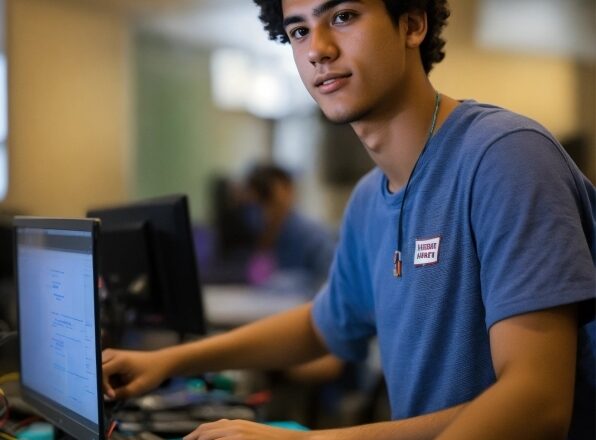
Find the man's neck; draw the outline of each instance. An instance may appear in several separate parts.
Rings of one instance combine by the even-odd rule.
[[[374,161],[389,179],[389,191],[395,192],[405,185],[420,154],[428,138],[435,108],[435,99],[436,93],[432,86],[425,76],[425,81],[416,87],[409,88],[392,113],[379,118],[359,121],[352,124],[352,126]],[[436,132],[458,103],[452,99],[442,95],[442,101],[437,116],[434,132]]]

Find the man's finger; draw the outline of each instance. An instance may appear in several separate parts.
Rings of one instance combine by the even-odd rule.
[[[112,385],[110,378],[115,374],[121,373],[123,363],[122,359],[117,357],[117,352],[111,349],[107,349],[102,352],[102,377],[104,393],[111,399],[117,398],[119,393],[116,390]]]
[[[104,364],[110,361],[115,357],[117,353],[115,350],[109,348],[102,351],[102,364]]]

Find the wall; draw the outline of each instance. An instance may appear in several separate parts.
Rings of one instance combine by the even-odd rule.
[[[92,4],[66,0],[9,0],[7,6],[7,49],[9,60],[9,194],[0,208],[38,215],[65,216],[83,216],[88,207],[127,199],[130,183],[131,125],[129,73],[129,32],[125,19]]]
[[[475,25],[478,14],[478,2],[474,0],[456,0],[451,2],[452,15],[444,34],[447,41],[446,49],[447,55],[444,61],[431,72],[431,78],[438,89],[457,98],[471,98],[500,105],[538,120],[556,135],[562,137],[573,133],[578,129],[577,88],[577,78],[574,60],[561,56],[552,56],[523,52],[506,52],[488,47],[482,47],[477,42]],[[505,26],[502,31],[507,32]]]
[[[209,190],[212,177],[218,174],[238,174],[251,162],[268,156],[271,132],[271,128],[268,122],[242,112],[225,112],[216,108],[211,100],[210,52],[195,46],[187,45],[152,35],[138,35],[135,41],[136,112],[138,120],[136,167],[137,175],[134,193],[135,198],[144,198],[173,193],[185,193],[189,195],[192,218],[204,222],[209,220],[210,214]]]
[[[581,59],[568,55],[557,54],[554,49],[551,54],[545,49],[540,53],[517,47],[510,47],[507,52],[498,48],[483,46],[478,43],[476,24],[479,4],[478,0],[451,0],[452,14],[445,32],[447,43],[447,57],[431,73],[431,78],[437,89],[457,98],[470,98],[499,105],[530,117],[541,123],[563,142],[581,135],[583,144],[579,151],[575,146],[570,152],[589,178],[596,183],[596,81],[596,59]],[[508,32],[507,23],[503,23],[502,33]]]

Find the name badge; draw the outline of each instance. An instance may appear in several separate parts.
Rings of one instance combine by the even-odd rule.
[[[438,259],[441,237],[433,237],[435,238],[423,239],[417,239],[415,243],[414,266],[423,266],[437,263]]]

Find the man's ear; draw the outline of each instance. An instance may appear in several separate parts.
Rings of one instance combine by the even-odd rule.
[[[426,12],[422,10],[415,10],[404,14],[407,23],[406,44],[408,48],[418,48],[424,40],[428,29]]]

